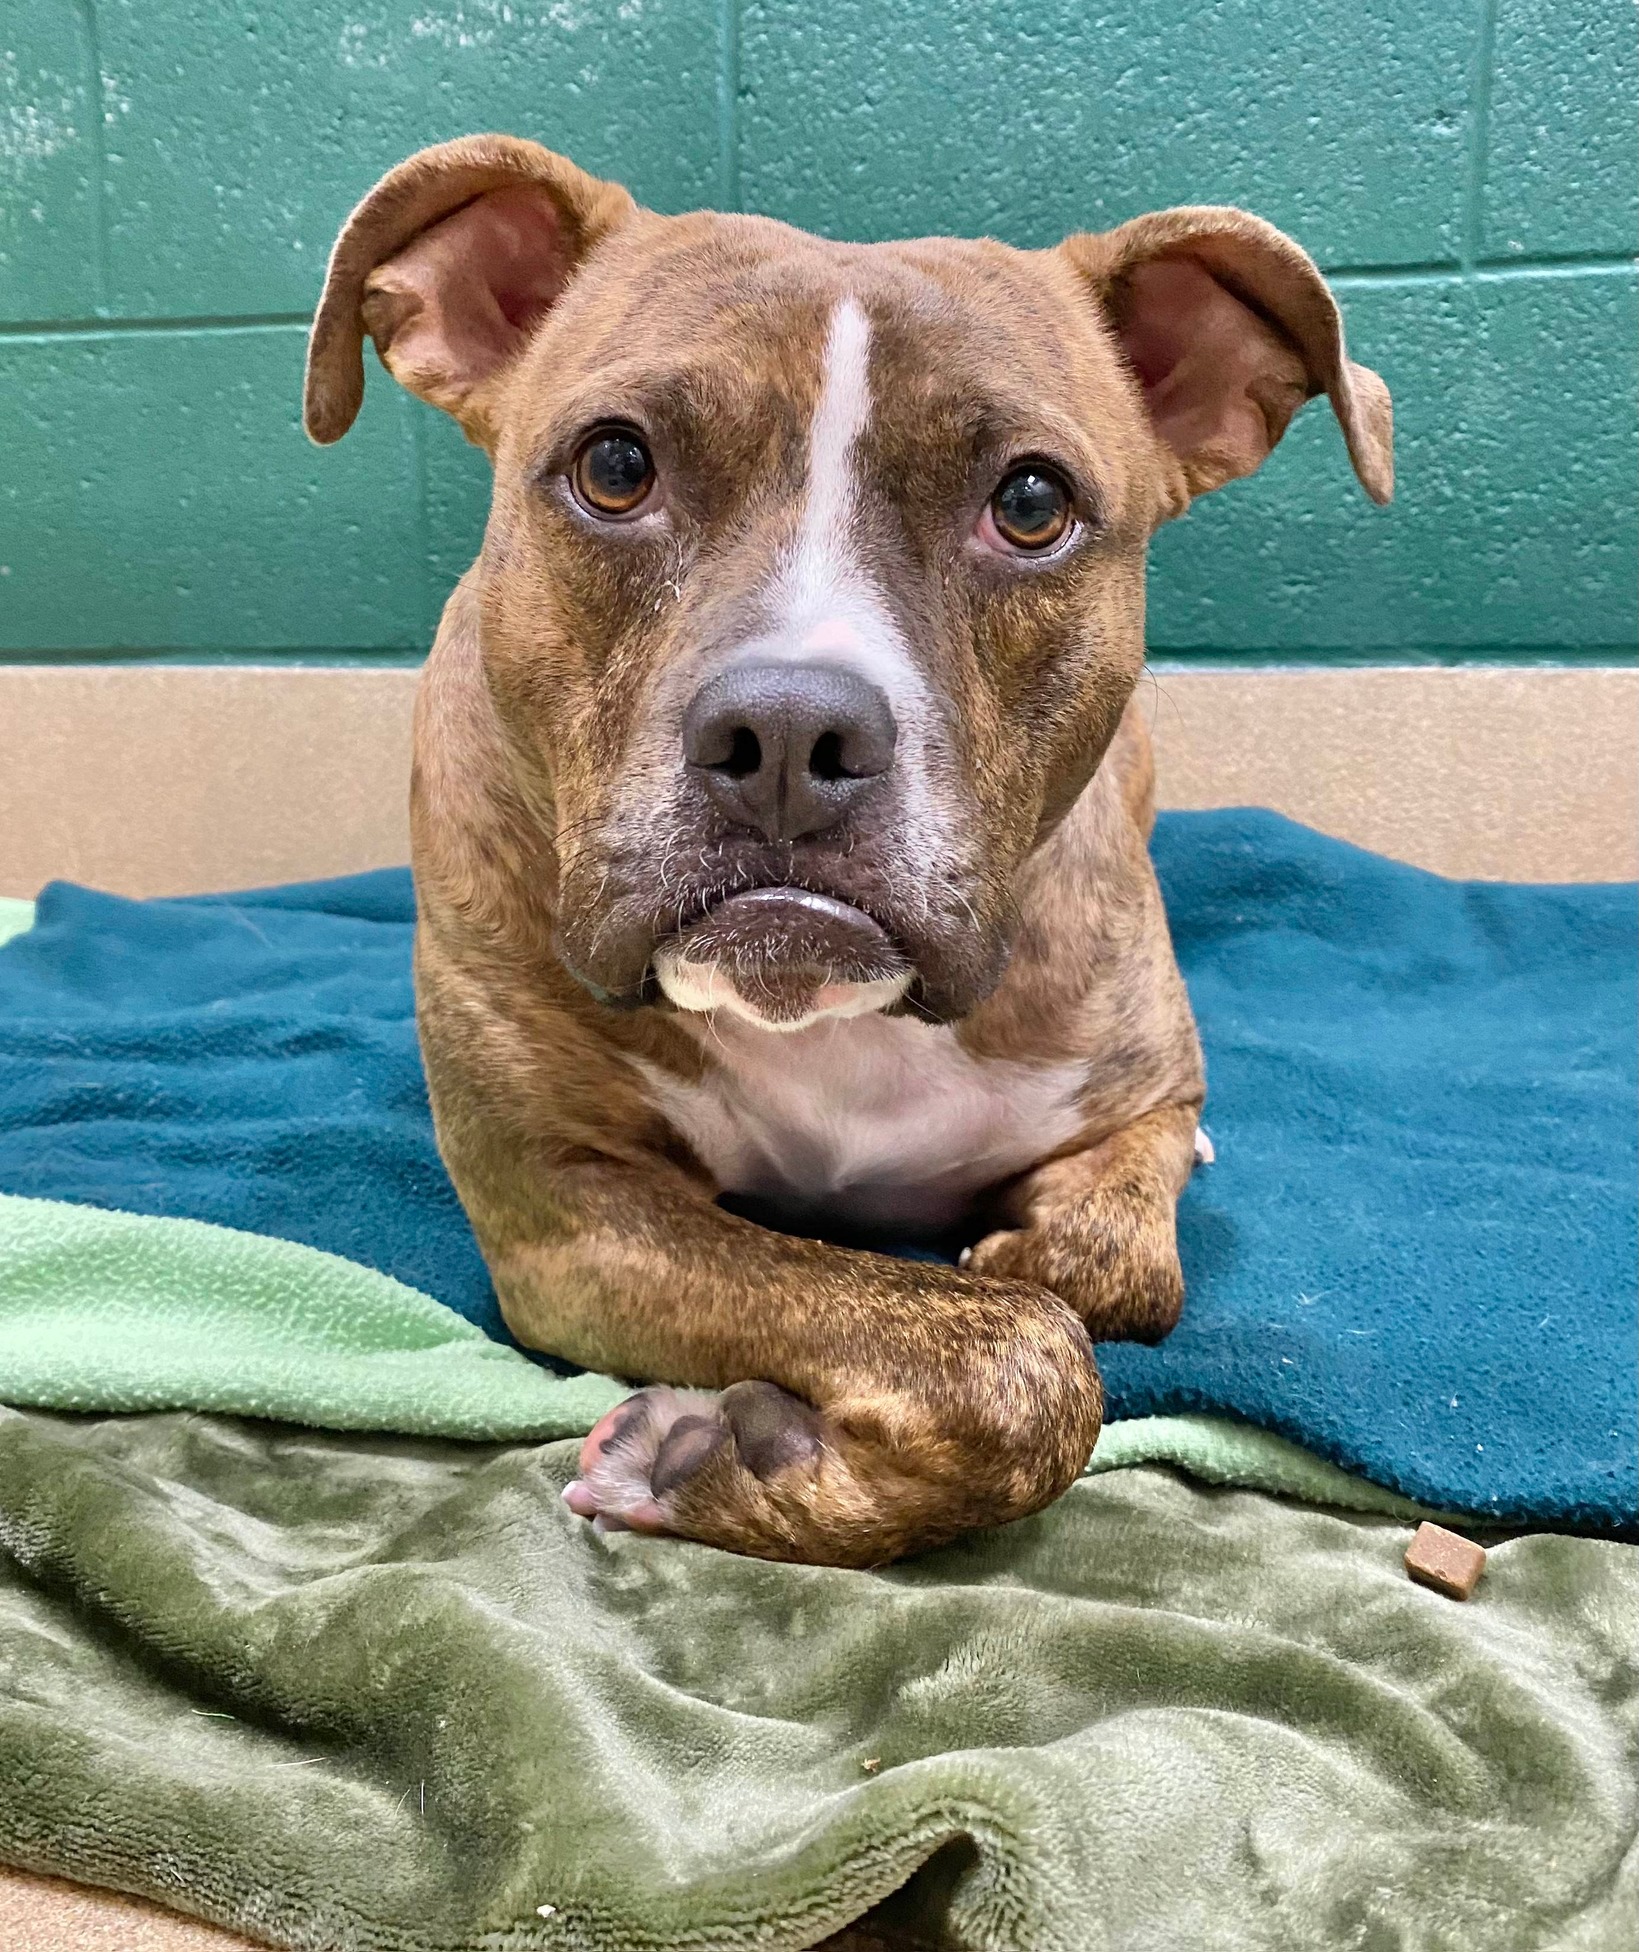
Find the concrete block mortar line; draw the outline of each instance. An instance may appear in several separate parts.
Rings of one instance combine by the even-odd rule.
[[[720,209],[738,212],[741,203],[740,130],[739,96],[741,83],[740,38],[740,0],[718,0],[718,49],[717,82],[718,147],[717,169]]]
[[[1465,267],[1455,261],[1325,269],[1329,281],[1342,288],[1456,282],[1599,277],[1633,272],[1636,260],[1628,253],[1481,259]],[[235,332],[280,328],[308,329],[312,314],[302,311],[231,316],[101,317],[71,319],[0,321],[0,341],[97,337],[114,334]]]
[[[98,313],[103,316],[113,311],[109,209],[107,125],[106,121],[107,93],[101,58],[101,40],[94,0],[75,0],[85,38],[90,102],[90,139],[95,179],[92,188],[93,232],[95,243],[95,271]]]
[[[1460,267],[1465,275],[1472,274],[1478,265],[1490,144],[1490,120],[1493,82],[1498,0],[1478,0],[1478,20],[1470,92],[1470,106],[1460,246]]]
[[[312,315],[305,311],[285,313],[148,317],[121,317],[115,316],[54,320],[0,322],[0,341],[58,338],[66,339],[175,332],[237,332],[279,328],[298,328],[306,332]]]

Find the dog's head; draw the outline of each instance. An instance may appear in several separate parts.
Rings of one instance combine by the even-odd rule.
[[[1112,736],[1143,662],[1143,567],[1148,536],[1199,493],[1257,468],[1306,398],[1328,393],[1362,484],[1380,502],[1391,493],[1390,404],[1380,379],[1347,359],[1337,307],[1308,256],[1260,219],[1229,209],[1172,209],[1042,251],[947,239],[862,246],[828,242],[763,219],[706,213],[664,218],[532,143],[484,135],[426,150],[390,173],[353,213],[336,245],[311,341],[305,417],[315,440],[339,439],[359,411],[364,331],[403,385],[450,413],[494,461],[494,499],[476,580],[484,668],[526,803],[550,826],[559,864],[557,938],[569,969],[603,998],[735,1010],[777,1028],[884,1007],[950,1020],[982,1001],[1006,965],[1019,865],[1081,793]]]

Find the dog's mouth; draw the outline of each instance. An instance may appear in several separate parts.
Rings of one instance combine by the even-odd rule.
[[[707,1013],[721,1009],[771,1030],[794,1032],[820,1019],[852,1017],[886,1009],[902,1000],[916,973],[911,962],[880,923],[849,902],[794,886],[771,886],[726,895],[660,947],[654,958],[654,975],[662,992],[678,1009]]]

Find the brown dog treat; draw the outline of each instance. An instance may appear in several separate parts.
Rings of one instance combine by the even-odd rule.
[[[1411,1578],[1454,1599],[1468,1600],[1485,1570],[1487,1552],[1479,1545],[1439,1526],[1426,1522],[1421,1524],[1405,1554],[1404,1563]]]

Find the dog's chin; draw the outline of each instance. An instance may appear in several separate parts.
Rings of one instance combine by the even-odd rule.
[[[793,887],[758,888],[725,898],[655,953],[654,974],[660,990],[677,1009],[695,1013],[724,1012],[770,1032],[793,1033],[825,1019],[846,1019],[890,1009],[903,999],[916,973],[907,958],[877,921],[845,902]]]

